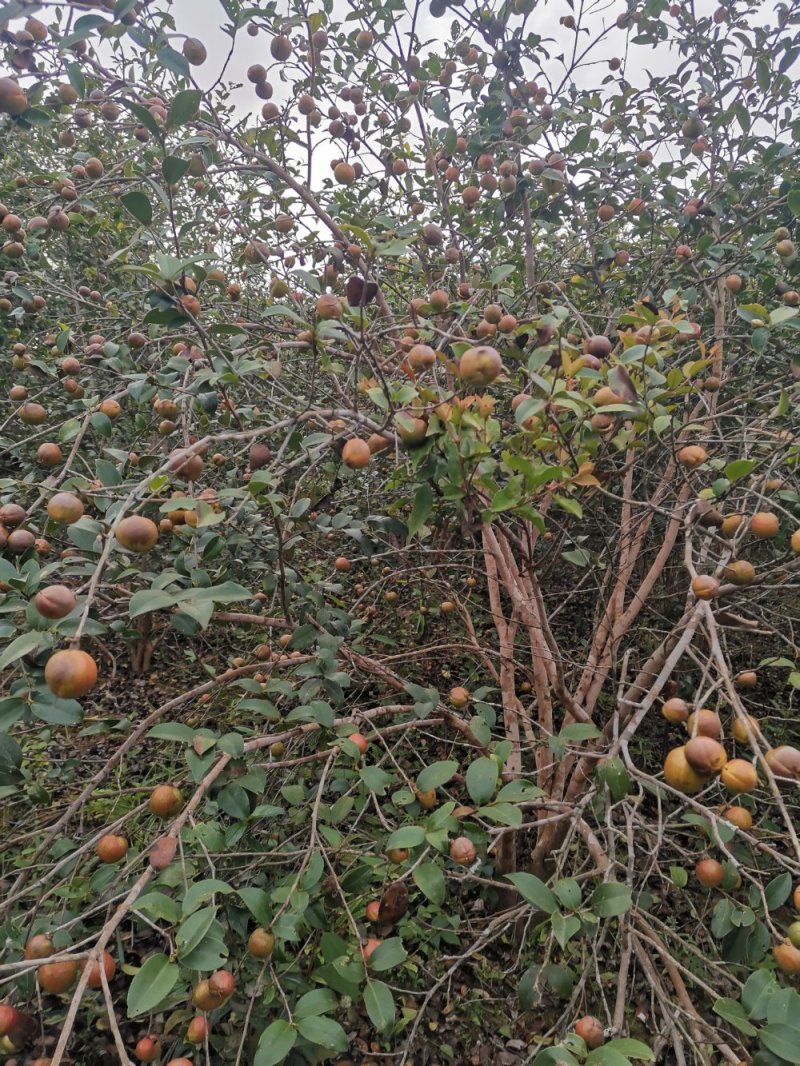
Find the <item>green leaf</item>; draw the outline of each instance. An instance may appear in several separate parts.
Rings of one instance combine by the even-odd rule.
[[[143,193],[139,191],[132,191],[125,194],[120,198],[126,208],[137,220],[146,225],[152,221],[153,215],[152,205],[148,197]]]
[[[686,869],[682,867],[672,865],[674,866],[670,866],[670,879],[675,886],[679,888],[685,888],[688,882],[688,874]]]
[[[418,846],[425,842],[426,832],[424,828],[417,826],[403,826],[390,835],[385,846],[387,850],[397,848],[412,848]]]
[[[623,1054],[607,1045],[603,1045],[590,1052],[585,1061],[585,1066],[630,1066],[630,1060]]]
[[[233,887],[220,880],[211,878],[189,884],[182,902],[182,912],[184,917],[192,913],[203,903],[210,899],[216,894],[229,895],[236,891]]]
[[[493,268],[490,275],[490,283],[494,285],[500,284],[507,279],[519,269],[518,265],[514,263],[501,263]]]
[[[216,914],[216,907],[206,907],[196,911],[183,921],[176,935],[176,945],[180,956],[186,956],[197,947],[207,934],[215,920]]]
[[[39,690],[30,708],[32,714],[37,718],[50,724],[61,725],[73,725],[80,721],[84,712],[80,703],[73,699],[66,699],[57,697],[48,690]]]
[[[580,919],[575,915],[570,915],[565,918],[558,910],[551,915],[551,924],[555,938],[562,949],[563,950],[570,939],[578,933],[582,924]]]
[[[764,894],[768,909],[771,911],[783,905],[789,897],[792,887],[792,879],[790,873],[785,872],[770,880],[765,889]]]
[[[167,116],[167,128],[172,129],[188,121],[196,115],[202,98],[202,91],[190,89],[180,92],[174,97]]]
[[[729,481],[734,482],[750,474],[757,464],[756,460],[740,459],[729,463],[725,468],[725,476]]]
[[[426,482],[417,487],[408,524],[408,538],[412,538],[426,522],[431,513],[433,505],[433,496],[432,489]]]
[[[276,1066],[284,1061],[296,1042],[298,1034],[296,1029],[283,1019],[276,1019],[262,1032],[252,1066]]]
[[[157,891],[153,891],[144,895],[137,900],[133,908],[136,912],[141,911],[157,919],[169,922],[171,924],[177,924],[180,919],[181,911],[179,904],[165,893]]]
[[[577,881],[571,878],[565,878],[556,882],[553,886],[553,892],[563,906],[571,910],[575,910],[580,906],[582,898],[582,893],[580,885]]]
[[[293,1014],[296,1019],[321,1015],[336,1009],[338,1002],[336,995],[329,988],[317,988],[303,995],[297,1002]]]
[[[370,969],[375,972],[384,972],[391,969],[400,964],[407,958],[407,953],[399,937],[393,937],[383,941],[370,956],[369,965]]]
[[[534,875],[523,872],[519,872],[506,875],[508,880],[512,882],[525,900],[540,910],[551,915],[558,910],[558,904],[554,895],[544,882]]]
[[[800,188],[795,188],[790,190],[787,196],[787,203],[794,216],[800,218]]]
[[[568,513],[579,519],[583,517],[583,512],[580,503],[575,499],[554,493],[552,497],[555,503]]]
[[[377,766],[362,767],[359,771],[359,775],[367,790],[374,793],[379,796],[385,795],[387,787],[393,779],[391,775]]]
[[[772,974],[765,970],[757,970],[749,976],[742,989],[741,998],[742,1004],[749,1018],[756,1020],[762,1020],[768,1017],[768,1006],[772,997],[779,991],[780,987]]]
[[[578,1060],[568,1051],[562,1047],[550,1047],[537,1054],[533,1061],[532,1066],[578,1066]]]
[[[793,307],[783,306],[777,308],[770,313],[770,325],[779,325],[786,321],[797,317],[800,313],[800,309]]]
[[[238,821],[246,821],[250,815],[250,802],[246,790],[234,781],[223,787],[217,795],[217,802],[221,810]]]
[[[466,787],[472,801],[477,804],[485,804],[493,797],[496,788],[499,775],[499,766],[495,760],[487,757],[481,757],[472,762],[468,768],[465,777]]]
[[[448,760],[433,763],[423,769],[417,777],[416,784],[419,791],[427,791],[438,787],[448,782],[458,771],[460,764],[454,760]]]
[[[150,729],[146,735],[149,738],[170,740],[187,744],[191,743],[195,735],[194,729],[181,723],[164,722],[157,724]]]
[[[393,1022],[395,1018],[395,1007],[391,991],[387,985],[380,981],[374,980],[368,980],[364,992],[364,1004],[368,1015],[374,1026],[379,1032],[388,1028]]]
[[[608,882],[597,887],[592,895],[592,910],[599,917],[603,918],[616,917],[624,913],[632,907],[632,899],[629,887],[615,882]]]
[[[785,1024],[766,1025],[760,1032],[761,1041],[767,1049],[790,1063],[796,1064],[800,1063],[800,1028]]]
[[[444,874],[435,862],[422,863],[414,869],[413,878],[416,885],[431,902],[438,906],[442,905],[446,896],[446,884]]]
[[[610,1040],[604,1046],[630,1058],[648,1061],[653,1061],[655,1057],[654,1053],[648,1045],[636,1039],[620,1037]]]
[[[23,633],[11,642],[0,657],[0,670],[4,669],[17,660],[37,648],[42,648],[52,646],[54,642],[54,636],[49,632],[42,630],[30,630]]]
[[[728,998],[718,998],[713,1006],[714,1012],[745,1035],[752,1036],[756,1035],[757,1030],[749,1021],[743,1007],[738,1001]]]
[[[129,617],[133,619],[143,614],[174,606],[178,600],[176,594],[160,590],[144,589],[133,594],[129,602]]]
[[[165,954],[156,954],[147,959],[133,978],[128,989],[127,1000],[127,1011],[129,1019],[152,1012],[166,999],[177,982],[180,973],[178,965],[170,962]]]
[[[595,773],[599,781],[608,788],[614,802],[619,802],[627,795],[631,787],[631,781],[630,776],[621,759],[617,756],[604,759],[598,763]]]
[[[349,1046],[347,1036],[341,1025],[333,1019],[322,1016],[316,1017],[312,1016],[299,1020],[298,1029],[301,1036],[312,1043],[332,1052],[345,1052]]]
[[[171,184],[179,181],[188,172],[189,166],[189,162],[176,156],[168,156],[162,162],[162,173],[165,181]]]
[[[578,722],[568,724],[562,728],[558,735],[559,739],[563,740],[580,742],[600,736],[600,731],[594,723],[583,723]]]
[[[186,78],[190,77],[190,68],[188,62],[184,56],[169,45],[165,45],[158,52],[157,57],[159,62],[173,73]]]
[[[110,23],[100,16],[94,15],[85,15],[76,20],[73,31],[61,39],[58,44],[59,51],[63,51],[88,38],[93,30],[102,27],[110,25]]]

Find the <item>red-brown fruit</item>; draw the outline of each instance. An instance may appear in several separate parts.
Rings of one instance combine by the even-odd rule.
[[[34,598],[34,605],[37,611],[45,618],[52,620],[60,619],[67,616],[76,606],[77,600],[72,590],[63,585],[53,585],[41,589]]]
[[[96,990],[102,988],[102,974],[105,973],[106,980],[110,982],[113,978],[116,972],[116,963],[114,959],[108,951],[103,951],[100,961],[84,959],[81,964],[81,970],[89,968],[88,987]]]

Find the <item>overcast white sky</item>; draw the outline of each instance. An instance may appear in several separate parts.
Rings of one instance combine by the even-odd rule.
[[[204,68],[195,71],[200,85],[211,84],[217,76],[231,42],[220,28],[227,18],[218,0],[170,0],[178,32],[201,38],[208,50],[209,58]],[[571,12],[565,0],[550,0],[539,5],[525,23],[528,29],[549,40],[548,51],[554,56],[572,51],[574,32],[560,25],[559,18]],[[657,49],[635,46],[630,49],[626,69],[627,80],[640,85],[646,80],[646,73],[665,74],[676,64],[677,56],[661,44]],[[229,69],[243,79],[248,65],[259,62],[269,67],[269,35],[263,32],[254,38],[241,31],[238,35],[232,64]],[[591,54],[601,65],[590,69],[576,80],[585,87],[596,87],[606,72],[605,62],[613,56],[625,59],[626,32],[614,27],[609,37]],[[593,38],[604,26],[613,25],[617,16],[628,9],[627,0],[608,0],[585,6],[593,12],[583,19]],[[424,3],[417,18],[417,34],[422,41],[447,38],[453,17],[450,13],[437,20],[430,16],[428,3]],[[235,102],[242,107],[256,111],[262,105],[248,84],[238,95]],[[710,15],[719,4],[715,0],[694,0],[696,15]],[[333,18],[343,20],[350,9],[346,0],[335,0]],[[562,68],[555,61],[548,65],[551,76],[557,79]],[[771,0],[762,7],[770,11],[773,6]],[[585,34],[581,34],[581,42],[591,39]],[[515,17],[512,25],[518,25],[522,19]]]

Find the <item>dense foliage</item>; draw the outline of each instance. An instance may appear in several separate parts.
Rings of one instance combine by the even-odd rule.
[[[588,3],[349,3],[211,1],[231,51],[177,33],[168,0],[44,4],[10,0],[0,7],[3,34],[0,295],[0,800],[0,1048],[9,1063],[465,1063],[800,1063],[800,896],[798,670],[800,213],[800,10],[780,4]],[[261,63],[237,69],[237,41],[260,41]]]

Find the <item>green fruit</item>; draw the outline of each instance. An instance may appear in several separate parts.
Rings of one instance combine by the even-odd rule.
[[[789,939],[794,947],[800,948],[800,921],[794,921],[789,927],[787,933]]]

